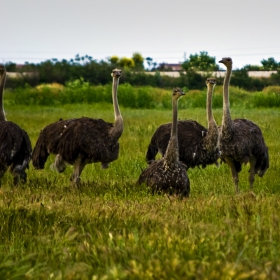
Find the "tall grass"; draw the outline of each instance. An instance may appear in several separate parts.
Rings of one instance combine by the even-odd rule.
[[[0,191],[0,279],[278,279],[280,272],[279,259],[280,255],[279,232],[280,219],[279,180],[280,160],[279,156],[280,120],[280,113],[278,109],[256,109],[244,110],[244,107],[233,107],[232,117],[245,117],[254,121],[261,127],[270,153],[270,167],[263,178],[256,178],[254,192],[249,192],[248,169],[246,165],[240,175],[240,194],[236,195],[229,169],[226,165],[208,167],[204,169],[192,169],[187,172],[191,183],[191,194],[189,199],[183,200],[167,196],[151,195],[147,189],[134,185],[142,169],[146,167],[145,154],[150,139],[157,126],[171,120],[172,115],[171,110],[145,109],[139,110],[121,107],[125,125],[124,133],[120,140],[120,155],[118,160],[112,163],[108,169],[102,171],[98,163],[86,166],[81,176],[83,183],[79,189],[71,187],[69,178],[73,168],[69,166],[63,174],[54,173],[49,167],[55,156],[49,157],[44,170],[37,171],[30,165],[27,184],[14,188],[11,183],[11,174],[5,174]],[[33,147],[41,129],[46,125],[61,118],[88,116],[113,121],[112,105],[105,102],[94,104],[67,104],[63,106],[14,105],[6,103],[7,118],[17,123],[29,133]],[[183,119],[187,118],[194,119],[206,126],[205,109],[197,108],[179,109],[179,118]],[[222,115],[220,107],[214,110],[215,119],[220,123]]]
[[[6,91],[5,100],[11,104],[17,104],[33,106],[35,105],[48,106],[60,106],[66,104],[87,103],[85,104],[100,103],[112,103],[111,92],[111,85],[97,86],[92,86],[87,82],[82,79],[67,83],[65,87],[57,84],[41,85],[35,88],[27,86],[22,88],[18,88],[12,91]],[[127,83],[119,85],[119,102],[124,108],[149,109],[171,109],[170,94],[170,90],[156,88],[148,86],[142,87],[134,87]],[[231,87],[230,92],[230,99],[231,107],[258,108],[266,108],[280,107],[280,97],[279,99],[280,86],[266,87],[262,92],[251,93],[237,87]],[[187,96],[179,103],[180,108],[205,108],[206,87],[204,91],[196,90],[191,90],[185,89]],[[221,108],[222,104],[222,85],[216,86],[213,101],[213,108]]]

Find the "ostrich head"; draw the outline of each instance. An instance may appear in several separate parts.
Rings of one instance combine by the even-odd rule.
[[[216,84],[216,79],[214,78],[208,78],[206,81],[206,85],[211,85],[213,88]]]
[[[173,93],[173,97],[178,100],[181,96],[185,95],[185,94],[182,89],[177,87],[178,88],[174,88]]]
[[[221,58],[223,59],[219,61],[219,63],[223,63],[226,67],[231,66],[232,66],[232,59],[229,57],[223,57],[225,58]]]
[[[113,77],[120,78],[122,74],[122,70],[116,69],[115,68],[112,72],[111,76]]]

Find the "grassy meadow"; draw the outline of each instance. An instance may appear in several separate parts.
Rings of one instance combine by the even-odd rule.
[[[280,108],[252,108],[240,93],[240,105],[231,107],[232,118],[243,117],[256,122],[262,129],[270,155],[270,167],[263,178],[256,176],[254,192],[249,190],[247,165],[240,174],[240,193],[236,195],[229,168],[224,163],[220,167],[210,166],[204,169],[192,169],[188,171],[191,187],[190,198],[182,200],[164,195],[151,195],[146,188],[134,185],[142,169],[146,167],[145,158],[146,150],[153,132],[160,124],[171,121],[171,110],[167,108],[135,109],[121,106],[125,129],[120,141],[120,152],[119,159],[111,164],[108,169],[102,170],[99,163],[87,165],[81,175],[82,183],[79,189],[72,187],[69,180],[73,168],[69,165],[63,174],[56,173],[49,168],[55,157],[50,155],[44,170],[34,170],[31,163],[28,172],[28,182],[15,188],[12,185],[12,176],[7,172],[3,178],[0,193],[0,279],[215,279],[279,279],[280,271],[280,187],[279,173],[280,167]],[[58,106],[22,105],[17,104],[8,96],[5,105],[5,111],[8,119],[15,122],[27,131],[34,146],[40,131],[44,126],[61,118],[69,118],[87,116],[113,122],[113,112],[112,105],[108,103],[84,104],[67,104]],[[179,119],[195,119],[206,127],[205,108],[184,108],[184,96],[180,101]],[[222,108],[214,105],[214,113],[217,123],[221,124]],[[220,105],[219,95],[215,102]]]

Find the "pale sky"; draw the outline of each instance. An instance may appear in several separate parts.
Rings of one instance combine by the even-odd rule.
[[[235,68],[240,68],[247,64],[256,65],[261,65],[260,60],[272,57],[280,63],[280,0],[174,0],[170,1],[166,0],[56,0],[0,0],[0,62],[5,63],[9,61],[20,63],[29,62],[37,63],[53,58],[70,60],[77,54],[81,56],[87,55],[91,56],[98,61],[114,55],[121,57],[132,57],[133,52],[140,52],[144,58],[151,57],[155,62],[180,63],[191,54],[207,51],[210,56],[216,57],[216,63],[224,56],[232,57]]]

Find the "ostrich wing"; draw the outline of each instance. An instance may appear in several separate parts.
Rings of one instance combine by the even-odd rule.
[[[110,135],[110,131],[113,126],[111,123],[108,123],[101,119],[94,119],[83,117],[84,118],[77,119],[69,123],[69,124],[64,130],[62,134],[59,138],[55,151],[61,155],[66,162],[73,163],[77,157],[83,158],[89,162],[110,162],[117,159],[119,150],[119,145],[117,141],[111,139]]]

